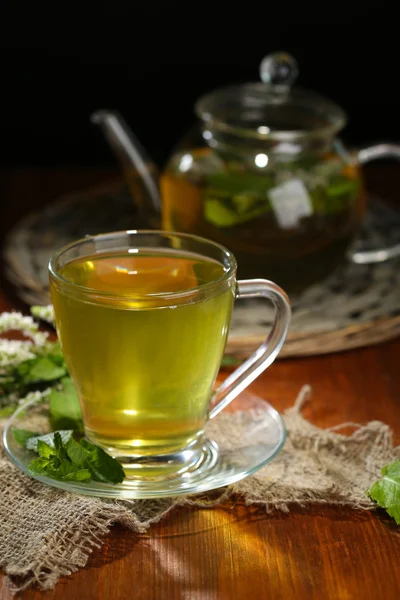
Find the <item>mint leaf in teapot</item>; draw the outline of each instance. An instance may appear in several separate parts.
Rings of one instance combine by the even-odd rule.
[[[397,460],[382,468],[382,478],[373,484],[368,493],[371,498],[387,511],[387,512],[400,526],[400,460]]]

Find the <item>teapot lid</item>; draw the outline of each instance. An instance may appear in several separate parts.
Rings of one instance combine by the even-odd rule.
[[[214,127],[227,132],[239,134],[250,138],[265,139],[289,140],[300,137],[333,135],[346,124],[346,114],[340,107],[330,100],[312,91],[293,86],[299,72],[296,60],[290,55],[284,52],[277,52],[266,56],[261,62],[259,70],[261,82],[240,84],[217,89],[203,96],[196,102],[195,109],[198,116],[210,127]]]

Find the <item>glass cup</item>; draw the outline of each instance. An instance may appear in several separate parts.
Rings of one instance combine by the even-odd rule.
[[[203,435],[207,420],[213,418],[272,363],[285,341],[290,321],[290,305],[285,292],[272,282],[261,279],[236,281],[236,258],[223,246],[197,236],[157,231],[126,231],[86,237],[61,249],[49,260],[50,286],[58,335],[67,366],[79,395],[86,437],[121,461],[128,478],[170,478],[207,468],[219,458],[216,446]],[[271,301],[275,308],[275,320],[267,340],[214,391],[214,386],[225,348],[234,299],[261,297]]]

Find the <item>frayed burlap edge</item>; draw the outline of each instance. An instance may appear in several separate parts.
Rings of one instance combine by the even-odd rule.
[[[177,506],[189,505],[201,508],[211,508],[234,494],[247,505],[260,504],[269,512],[273,510],[288,511],[291,504],[305,506],[312,503],[337,505],[366,510],[376,507],[365,492],[379,475],[381,467],[400,456],[399,447],[394,448],[391,430],[386,424],[376,421],[364,425],[350,423],[324,430],[313,425],[303,418],[301,410],[310,392],[310,387],[304,385],[293,407],[284,412],[288,435],[284,448],[275,460],[255,474],[231,486],[204,495],[162,499],[126,501],[108,501],[58,491],[26,477],[2,454],[0,460],[0,564],[8,576],[7,585],[12,593],[36,584],[43,590],[52,589],[60,577],[67,576],[85,566],[92,551],[101,547],[112,524],[118,523],[140,534],[161,519]],[[240,435],[239,422],[252,417],[247,414],[222,414],[210,424],[210,435],[228,439],[231,444],[235,445],[235,432]],[[354,431],[348,436],[339,433],[342,429],[351,427]]]

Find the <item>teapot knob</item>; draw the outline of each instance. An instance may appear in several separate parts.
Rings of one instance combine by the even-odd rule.
[[[264,84],[282,87],[291,87],[298,76],[299,72],[297,62],[290,54],[283,52],[276,52],[266,56],[260,63],[259,71],[261,80]]]

